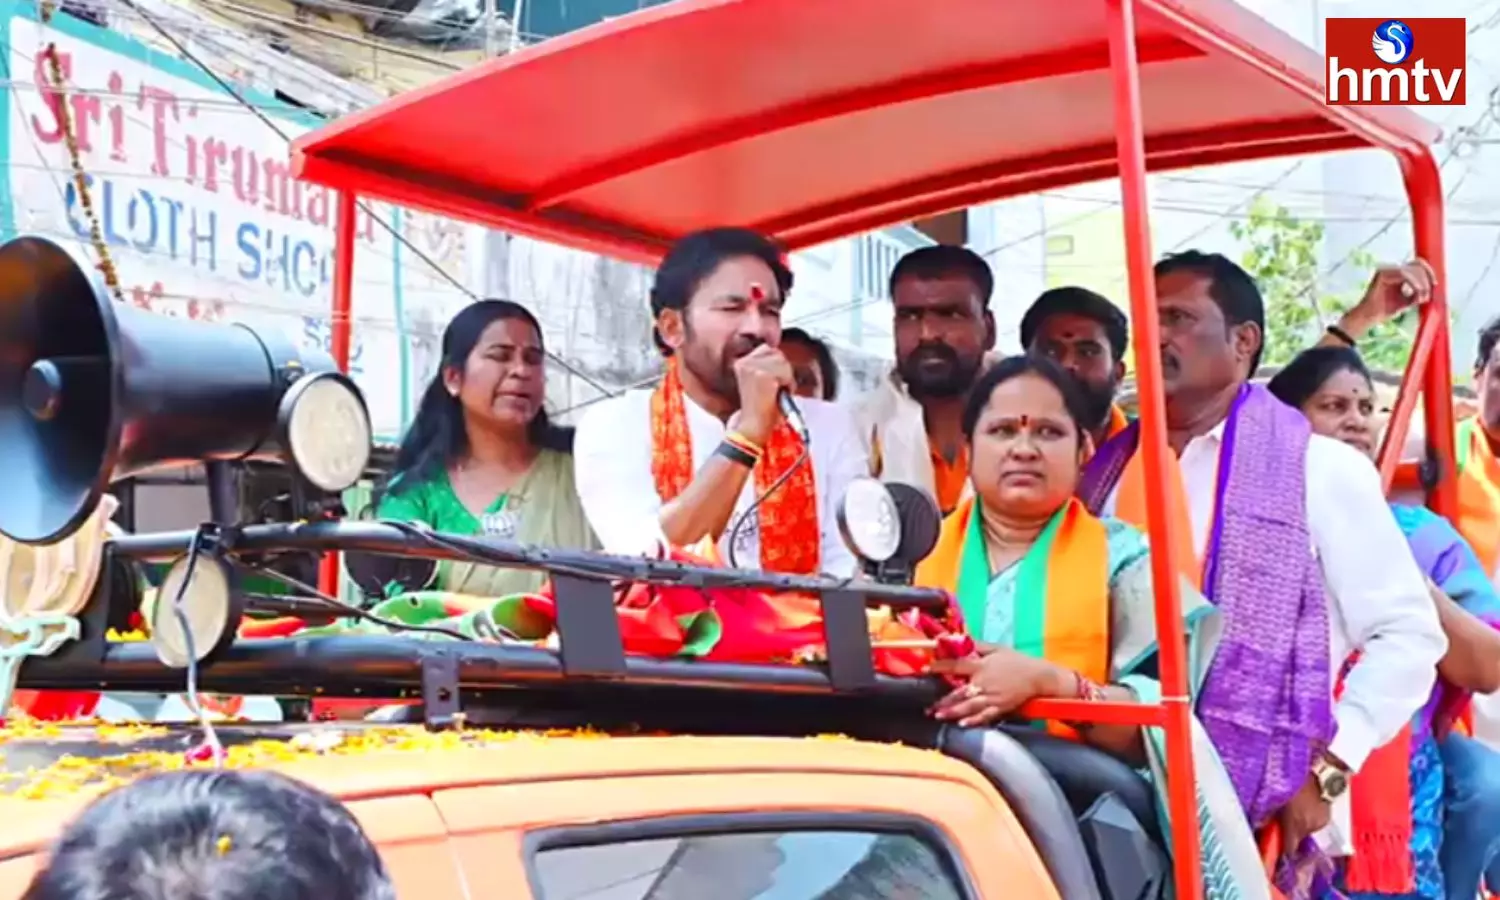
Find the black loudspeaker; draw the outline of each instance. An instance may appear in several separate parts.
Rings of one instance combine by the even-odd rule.
[[[195,462],[282,458],[278,432],[278,407],[290,384],[305,374],[337,371],[328,355],[304,350],[284,335],[155,314],[113,302],[95,266],[77,252],[41,237],[21,237],[0,246],[0,448],[0,534],[25,543],[49,543],[70,535],[88,517],[111,481],[154,468]]]

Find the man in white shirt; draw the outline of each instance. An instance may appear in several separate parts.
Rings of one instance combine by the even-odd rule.
[[[676,242],[658,268],[651,294],[657,344],[667,358],[667,371],[657,389],[630,392],[592,407],[579,424],[574,447],[576,480],[584,511],[607,552],[656,554],[664,544],[689,549],[710,538],[731,565],[785,573],[853,575],[856,561],[840,537],[836,510],[851,480],[868,474],[867,458],[846,411],[819,399],[797,399],[808,433],[806,443],[778,406],[778,393],[796,389],[792,367],[780,351],[781,311],[793,279],[776,246],[765,237],[746,229],[720,228],[693,233]]]
[[[873,476],[922,488],[932,495],[945,515],[969,494],[968,443],[962,435],[961,418],[968,394],[986,365],[996,341],[996,326],[989,308],[995,279],[987,263],[970,249],[952,245],[934,245],[916,249],[901,258],[891,272],[889,288],[894,311],[893,333],[896,365],[875,388],[857,399],[854,409],[855,421],[870,456]]]
[[[1169,438],[1180,472],[1180,491],[1169,490],[1168,507],[1187,520],[1177,527],[1191,534],[1187,563],[1201,557],[1203,590],[1225,613],[1226,635],[1198,701],[1198,712],[1222,756],[1255,828],[1279,819],[1290,849],[1315,833],[1323,850],[1338,856],[1350,853],[1348,778],[1360,770],[1372,751],[1394,738],[1427,700],[1446,643],[1423,577],[1388,507],[1377,472],[1367,457],[1341,442],[1309,433],[1306,419],[1248,382],[1263,348],[1264,303],[1250,275],[1224,256],[1191,251],[1166,258],[1155,267]],[[1137,429],[1133,426],[1101,447],[1084,478],[1084,499],[1142,525],[1139,511],[1122,508],[1136,461]],[[1344,675],[1342,695],[1333,701],[1333,689],[1350,657],[1360,656]]]

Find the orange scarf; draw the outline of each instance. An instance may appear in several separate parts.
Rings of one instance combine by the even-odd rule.
[[[1413,827],[1411,790],[1412,730],[1409,722],[1395,738],[1373,751],[1351,782],[1349,791],[1355,853],[1345,862],[1344,886],[1350,893],[1369,894],[1409,895],[1416,890],[1415,870],[1411,848]],[[1335,686],[1336,698],[1343,694],[1344,680],[1342,675]],[[1357,651],[1347,662],[1345,673],[1360,659]]]
[[[1493,575],[1500,560],[1500,462],[1490,448],[1483,429],[1477,418],[1468,418],[1458,425],[1456,453],[1458,462],[1457,490],[1459,503],[1457,529],[1475,551],[1487,573]]]
[[[821,539],[813,465],[810,459],[799,466],[782,485],[759,505],[760,564],[763,570],[786,574],[813,574],[819,572]],[[673,356],[668,361],[665,375],[651,397],[652,473],[656,489],[663,503],[672,501],[687,488],[694,476],[694,454],[678,360]],[[774,431],[754,472],[755,489],[759,497],[802,456],[804,445],[791,426],[784,422]]]
[[[1166,455],[1167,483],[1167,508],[1170,519],[1169,532],[1179,570],[1192,584],[1201,588],[1202,576],[1202,548],[1197,547],[1194,542],[1190,509],[1177,456],[1169,449]],[[1143,454],[1137,448],[1122,473],[1118,482],[1114,515],[1137,528],[1148,533],[1146,510],[1147,493],[1144,472]]]
[[[1112,405],[1110,409],[1109,422],[1105,440],[1112,439],[1122,431],[1129,425],[1129,421],[1123,411],[1117,405]]]
[[[1074,498],[1056,514],[1023,559],[1017,563],[1014,624],[1011,643],[1013,650],[1069,668],[1098,684],[1108,683],[1111,654],[1108,533],[1102,521],[1089,513],[1080,500]],[[965,629],[975,640],[983,640],[984,615],[992,577],[975,499],[964,500],[943,522],[938,543],[916,570],[916,585],[943,589],[954,595],[965,618]],[[1060,723],[1049,723],[1049,730],[1058,735],[1072,737],[1077,733]]]

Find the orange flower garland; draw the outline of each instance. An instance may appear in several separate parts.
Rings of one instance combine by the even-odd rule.
[[[820,549],[821,539],[814,472],[810,460],[800,466],[777,491],[766,498],[759,508],[760,565],[764,570],[787,574],[814,574],[820,571]],[[669,358],[665,374],[651,399],[651,425],[653,446],[652,473],[658,494],[664,503],[676,498],[691,482],[694,474],[693,449],[678,358]],[[781,476],[801,457],[805,446],[791,426],[784,422],[774,432],[753,472],[757,492],[763,493]]]

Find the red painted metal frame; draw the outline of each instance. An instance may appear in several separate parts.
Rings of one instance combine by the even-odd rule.
[[[357,195],[351,190],[339,191],[336,212],[334,270],[330,321],[331,341],[331,354],[340,371],[347,373],[350,365],[352,333],[352,301],[354,254],[357,231]],[[323,555],[319,570],[319,590],[336,598],[340,592],[340,556],[334,552]]]
[[[1134,19],[1134,0],[1106,0],[1106,21],[1114,73],[1113,90],[1133,343],[1136,350],[1140,435],[1146,485],[1147,532],[1150,540],[1162,692],[1161,714],[1165,724],[1168,801],[1176,896],[1187,898],[1202,897],[1198,812],[1192,743],[1192,711],[1188,685],[1187,658],[1174,544],[1168,537],[1170,518],[1167,506],[1168,447],[1147,190],[1146,161]]]
[[[1165,411],[1150,239],[1146,171],[1175,168],[1376,145],[1396,152],[1413,210],[1417,253],[1433,263],[1438,279],[1435,295],[1422,311],[1420,329],[1381,456],[1381,472],[1389,486],[1419,390],[1423,393],[1428,448],[1447,465],[1454,459],[1451,369],[1443,255],[1443,200],[1439,172],[1430,150],[1356,113],[1333,108],[1334,129],[1323,116],[1284,122],[1274,127],[1226,129],[1206,143],[1201,133],[1144,140],[1140,103],[1140,65],[1208,50],[1237,54],[1267,75],[1321,100],[1320,90],[1283,71],[1274,58],[1255,55],[1195,20],[1179,0],[1106,0],[1107,49],[1072,53],[1066,58],[1051,54],[963,73],[953,72],[791,107],[770,123],[755,122],[758,132],[783,129],[876,106],[989,84],[1023,81],[1107,66],[1112,70],[1116,142],[1049,156],[1045,165],[1017,166],[1016,162],[943,174],[841,200],[791,221],[757,223],[761,230],[778,231],[789,247],[807,246],[960,206],[1120,175],[1133,338],[1135,346],[1151,545],[1163,699],[1160,705],[1049,700],[1028,704],[1027,714],[1060,720],[1158,726],[1166,729],[1168,786],[1177,897],[1202,897],[1187,663],[1173,541],[1167,540]],[[649,264],[671,243],[668,237],[561,213],[554,224],[510,218],[498,205],[535,213],[615,176],[710,149],[745,129],[738,123],[706,129],[570,175],[523,198],[498,199],[480,191],[416,205],[477,222]],[[408,192],[398,173],[379,171],[347,159],[301,156],[301,177],[340,186],[332,319],[334,357],[342,369],[348,366],[356,194],[365,193],[400,203]],[[1134,18],[1139,5],[1174,23],[1188,42],[1154,41],[1137,46]],[[1445,476],[1428,499],[1434,510],[1451,518],[1457,510],[1454,479]],[[319,579],[325,590],[336,588],[337,561],[330,556]]]
[[[1418,394],[1422,396],[1426,453],[1438,462],[1442,470],[1436,486],[1428,492],[1427,503],[1432,510],[1454,522],[1458,512],[1457,487],[1454,477],[1455,427],[1452,403],[1452,363],[1444,240],[1444,198],[1439,167],[1430,150],[1423,148],[1422,152],[1398,155],[1413,216],[1415,254],[1430,263],[1436,275],[1432,298],[1422,309],[1411,355],[1404,374],[1379,456],[1379,469],[1387,492],[1394,486]]]

